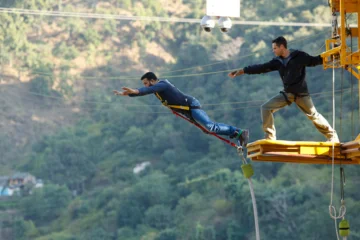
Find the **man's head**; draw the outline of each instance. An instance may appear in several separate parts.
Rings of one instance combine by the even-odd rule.
[[[149,87],[155,84],[158,80],[157,76],[152,72],[148,72],[144,74],[141,78],[142,81],[145,87]]]
[[[276,56],[283,56],[285,52],[287,49],[287,43],[286,39],[282,36],[280,36],[273,40],[272,41],[272,47],[273,51]]]

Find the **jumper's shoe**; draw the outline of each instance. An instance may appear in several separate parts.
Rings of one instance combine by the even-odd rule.
[[[249,140],[249,130],[236,130],[234,134],[231,136],[230,137],[230,138],[234,138],[238,140],[241,146],[246,147],[247,144]]]
[[[240,144],[241,146],[246,147],[248,143],[249,139],[249,130],[243,130],[243,131],[240,136],[239,138]]]

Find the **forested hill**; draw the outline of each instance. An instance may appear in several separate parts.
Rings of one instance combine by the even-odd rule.
[[[289,40],[289,48],[304,50],[312,55],[320,54],[324,49],[324,42],[330,32],[329,28],[274,26],[235,25],[227,34],[215,29],[210,33],[204,32],[198,23],[163,22],[155,20],[136,20],[130,16],[201,19],[205,13],[205,0],[91,0],[77,1],[55,0],[10,1],[0,1],[0,8],[87,13],[85,17],[49,16],[28,14],[0,13],[0,104],[0,148],[1,176],[10,176],[17,172],[27,172],[43,181],[45,187],[34,189],[26,185],[18,196],[0,198],[0,239],[73,240],[216,240],[255,239],[251,199],[247,182],[240,170],[241,161],[234,150],[214,137],[204,134],[192,125],[174,116],[153,96],[137,98],[116,97],[111,92],[124,86],[141,87],[140,76],[147,71],[153,71],[161,78],[167,78],[180,89],[200,100],[203,107],[214,120],[250,129],[250,141],[263,138],[261,126],[260,105],[283,88],[278,73],[251,75],[230,79],[227,75],[230,70],[270,60],[273,56],[270,41],[281,34]],[[261,239],[336,239],[334,224],[327,211],[330,199],[331,166],[302,165],[253,162],[255,173],[253,180],[258,203]],[[286,22],[330,22],[331,16],[327,1],[296,0],[258,1],[242,0],[240,20]],[[358,82],[346,74],[341,82],[341,70],[336,70],[336,127],[342,141],[351,141],[359,132]],[[292,105],[276,113],[275,121],[279,139],[324,141],[323,137],[297,107]],[[332,123],[332,72],[319,66],[307,69],[307,80],[316,108]],[[357,166],[345,167],[347,182],[345,189],[348,219],[351,225],[351,239],[360,239],[360,221],[356,218],[360,209],[358,185],[360,180]],[[120,19],[91,18],[90,14],[118,15]],[[338,183],[335,187],[334,203],[339,203]],[[139,174],[134,170],[147,165]],[[357,20],[350,16],[349,22]]]

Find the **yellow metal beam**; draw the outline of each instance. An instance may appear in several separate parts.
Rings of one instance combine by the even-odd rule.
[[[321,57],[330,57],[335,54],[340,53],[341,49],[340,45],[339,47],[336,47],[329,50],[321,54]],[[328,44],[330,44],[334,41],[329,41]],[[330,40],[332,40],[331,38]]]
[[[340,10],[339,8],[340,16],[340,20],[341,24],[340,31],[341,48],[340,53],[340,65],[343,66],[345,65],[346,55],[346,51],[347,47],[346,42],[346,21],[345,23],[346,18],[346,14],[345,9],[346,5],[345,4],[345,0],[340,0]]]
[[[344,143],[342,146],[341,153],[347,157],[348,158],[355,158],[359,157],[360,159],[360,140],[359,135],[356,139],[355,141],[347,142],[349,143]]]
[[[350,28],[351,36],[354,37],[359,37],[358,34],[359,34],[358,29],[359,28]]]
[[[360,141],[360,134],[356,137],[355,141]]]
[[[354,67],[349,67],[345,69],[347,70],[351,73],[359,80],[360,80],[360,75],[358,71],[360,71],[352,68]],[[359,85],[359,89],[360,91],[360,87]]]
[[[357,8],[358,22],[358,27],[359,29],[360,22],[360,0],[359,0],[357,4]],[[357,34],[358,38],[358,50],[360,50],[360,31],[358,30]],[[360,85],[359,88],[360,90]]]
[[[359,28],[360,24],[360,0],[330,0],[329,2],[331,10],[336,13],[339,13],[340,17],[340,26],[338,30],[338,34],[340,38],[340,46],[336,48],[337,39],[327,39],[325,42],[326,47],[326,51],[320,55],[324,58],[323,65],[324,69],[331,68],[336,68],[341,67],[346,69],[351,73],[360,81],[360,52],[360,32]],[[350,13],[357,13],[358,19],[358,26],[355,28],[350,28],[350,37],[358,37],[358,52],[347,52],[348,48],[346,41],[347,36],[346,33],[346,14]],[[359,85],[359,112],[360,110],[360,83]],[[331,63],[334,59],[338,60],[335,65]]]
[[[252,159],[254,161],[264,161],[279,162],[296,163],[319,164],[332,164],[332,142],[316,142],[300,141],[296,142],[290,141],[280,141],[268,140],[262,139],[247,145],[247,157]],[[334,146],[334,164],[360,164],[360,141],[353,141],[345,144],[335,143]]]
[[[349,53],[346,57],[345,65],[355,65],[360,64],[360,52],[355,52],[353,53]]]
[[[358,8],[359,0],[346,0],[344,1],[345,7],[345,11],[348,13],[353,13],[358,12]],[[330,2],[330,6],[334,11],[339,12],[340,10],[340,0],[331,0]]]
[[[302,156],[293,155],[293,156],[277,154],[265,154],[260,156],[252,158],[252,161],[273,162],[287,163],[308,164],[332,164],[332,158],[326,157],[319,157],[300,155]],[[335,158],[334,160],[334,164],[360,164],[360,158],[348,159]]]

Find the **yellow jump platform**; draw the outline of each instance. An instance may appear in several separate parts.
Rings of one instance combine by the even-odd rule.
[[[356,139],[355,141],[348,142],[341,145],[341,152],[344,156],[345,154],[347,158],[358,159],[359,162],[360,158],[360,134]]]
[[[247,157],[252,159],[254,161],[262,161],[275,162],[294,163],[319,164],[332,164],[332,143],[330,142],[293,141],[273,140],[267,140],[263,139],[247,144]],[[359,154],[354,153],[355,149],[351,148],[352,156],[348,157],[346,153],[343,152],[340,143],[334,143],[334,164],[360,164],[360,150],[357,150]]]

